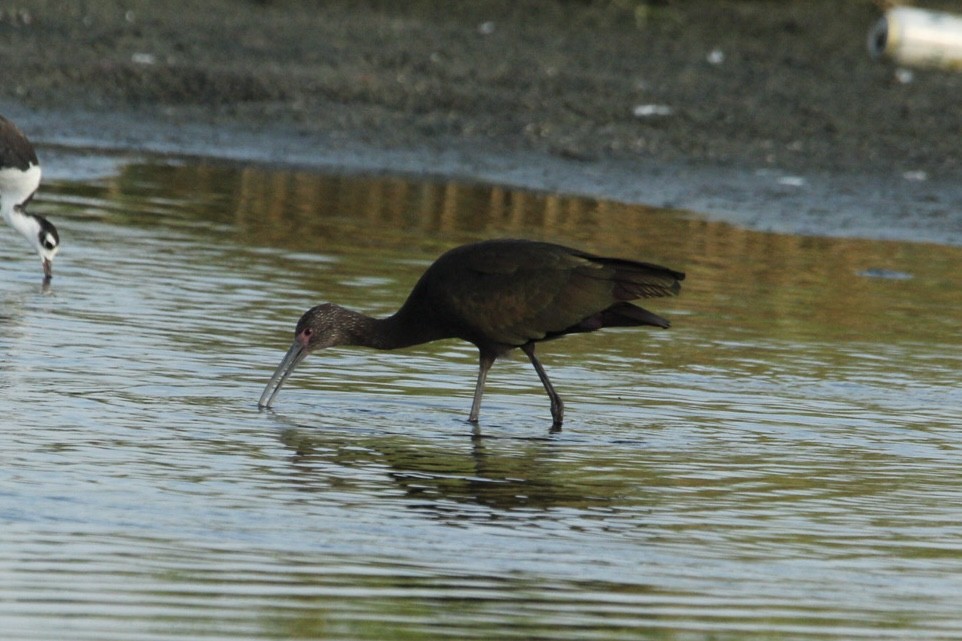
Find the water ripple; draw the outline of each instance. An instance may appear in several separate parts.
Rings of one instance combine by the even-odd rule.
[[[688,639],[941,639],[962,636],[962,478],[956,461],[960,450],[959,251],[947,248],[754,234],[668,212],[474,186],[438,185],[219,166],[146,164],[94,183],[44,186],[66,243],[51,293],[16,275],[28,263],[13,243],[0,246],[11,276],[0,285],[0,404],[4,427],[0,447],[0,625],[6,637],[26,640],[347,638]],[[506,234],[544,237],[680,265],[690,273],[682,298],[650,304],[675,322],[670,332],[613,331],[546,344],[539,352],[567,406],[565,431],[551,432],[547,397],[524,358],[501,360],[491,372],[478,434],[466,421],[478,361],[473,347],[452,341],[389,354],[345,348],[310,357],[292,378],[273,411],[258,411],[255,399],[292,338],[293,324],[305,308],[327,299],[380,315],[393,310],[431,257],[456,241]],[[539,212],[546,206],[572,213],[566,228],[551,228]],[[868,268],[912,274],[912,279],[858,278]]]

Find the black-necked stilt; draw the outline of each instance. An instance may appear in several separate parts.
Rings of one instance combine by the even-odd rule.
[[[606,327],[649,325],[668,328],[668,321],[627,301],[677,294],[685,274],[661,266],[629,260],[601,257],[556,244],[519,240],[493,240],[458,247],[442,255],[426,270],[399,311],[389,318],[377,319],[328,303],[309,309],[297,323],[294,342],[271,378],[259,400],[259,407],[269,407],[286,379],[310,352],[335,345],[357,345],[383,349],[394,349],[446,338],[461,338],[476,345],[480,353],[480,367],[469,422],[477,422],[487,372],[497,358],[515,348],[521,348],[530,359],[550,399],[554,428],[562,426],[563,404],[535,355],[535,343],[573,333],[591,332]]]
[[[55,226],[44,217],[26,212],[26,207],[39,186],[41,177],[41,170],[34,147],[22,132],[10,121],[0,115],[0,212],[5,220],[26,238],[40,256],[45,280],[52,279],[52,261],[60,246],[59,236]]]

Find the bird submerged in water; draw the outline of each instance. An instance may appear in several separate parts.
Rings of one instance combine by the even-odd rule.
[[[505,239],[485,241],[458,247],[440,256],[423,274],[400,309],[390,317],[378,319],[329,303],[315,306],[302,315],[296,326],[294,341],[260,397],[259,408],[269,408],[280,389],[297,365],[311,352],[338,345],[356,345],[386,350],[421,344],[440,339],[461,338],[479,347],[480,365],[469,421],[477,423],[487,373],[497,358],[518,347],[529,357],[550,399],[554,428],[563,423],[563,403],[535,355],[536,343],[574,333],[591,332],[602,328],[646,325],[669,328],[669,321],[627,301],[643,298],[677,295],[684,273],[649,263],[599,256],[560,245],[534,241]]]
[[[0,212],[7,223],[23,235],[40,256],[45,283],[52,279],[52,262],[60,246],[59,236],[55,226],[42,216],[28,213],[25,208],[40,185],[41,171],[38,159],[33,146],[23,133],[9,120],[0,115]]]

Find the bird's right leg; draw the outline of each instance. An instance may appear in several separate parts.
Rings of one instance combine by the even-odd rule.
[[[477,423],[479,415],[481,401],[483,393],[487,374],[496,359],[494,355],[488,354],[481,352],[479,362],[479,370],[475,392],[471,410],[469,416],[468,422]]]
[[[543,367],[535,355],[535,343],[529,343],[520,347],[526,354],[534,367],[543,385],[551,403],[551,412],[553,419],[553,429],[560,429],[563,422],[564,404],[562,400],[555,390],[548,377]]]

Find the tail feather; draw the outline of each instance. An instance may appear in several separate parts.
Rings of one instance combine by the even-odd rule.
[[[669,321],[649,311],[635,305],[625,302],[618,302],[600,313],[601,327],[618,327],[644,325],[651,325],[667,329],[671,326]]]
[[[684,280],[686,274],[659,265],[623,259],[600,257],[593,257],[592,260],[611,269],[613,273],[609,272],[608,279],[614,282],[613,294],[618,301],[625,301],[641,298],[660,297],[676,295],[681,290],[680,281]]]

